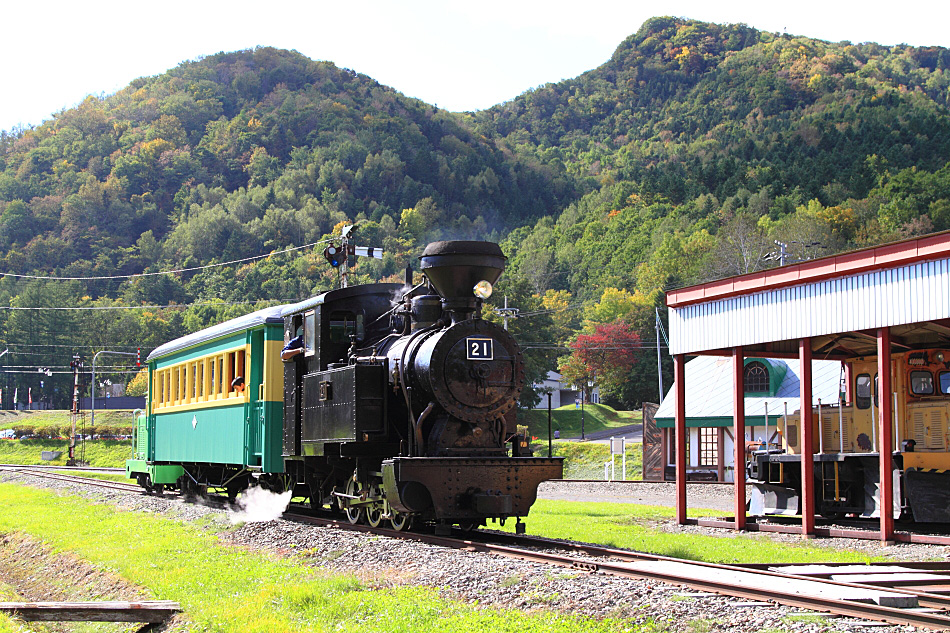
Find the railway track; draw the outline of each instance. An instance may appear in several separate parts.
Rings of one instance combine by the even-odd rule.
[[[770,601],[785,605],[860,619],[940,630],[950,630],[950,563],[873,563],[866,565],[772,565],[768,564],[726,565],[685,560],[612,548],[483,530],[467,533],[458,530],[451,536],[377,528],[336,519],[315,516],[293,509],[284,514],[284,519],[303,524],[334,527],[451,548],[486,553],[593,573],[602,573],[621,577],[657,580],[706,592],[758,601]],[[103,487],[130,493],[142,493],[137,485],[52,473],[30,467],[0,467],[33,476]]]

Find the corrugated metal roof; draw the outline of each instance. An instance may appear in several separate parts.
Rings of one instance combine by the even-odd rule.
[[[820,336],[932,321],[950,318],[950,256],[941,259],[876,270],[860,274],[720,299],[697,302],[669,310],[671,354],[680,354]]]
[[[731,357],[700,356],[686,363],[686,418],[733,417],[733,361]],[[787,403],[789,413],[800,408],[799,362],[795,361],[787,362],[780,359],[768,359],[773,365],[786,365],[787,372],[774,397],[745,397],[745,418],[765,416],[766,404],[771,419],[782,414]],[[817,405],[819,400],[826,404],[838,402],[841,366],[840,361],[826,361],[816,360],[812,362],[813,405]],[[675,383],[656,412],[655,418],[673,419],[675,412]]]
[[[746,274],[673,290],[667,291],[667,306],[678,307],[692,303],[707,301],[806,283],[815,283],[832,278],[838,278],[870,271],[903,266],[944,257],[950,252],[950,231],[943,232],[830,256]]]
[[[149,361],[207,342],[238,332],[262,325],[266,323],[283,323],[282,312],[286,306],[281,305],[265,308],[218,324],[168,342],[154,349],[147,357]]]

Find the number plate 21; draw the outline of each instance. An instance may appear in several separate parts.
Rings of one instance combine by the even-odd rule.
[[[467,356],[467,360],[493,360],[493,338],[480,338],[470,337],[466,339]]]

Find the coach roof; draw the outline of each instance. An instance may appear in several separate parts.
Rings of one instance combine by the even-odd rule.
[[[218,324],[168,342],[156,348],[148,355],[147,360],[152,360],[210,341],[235,333],[257,327],[266,324],[283,324],[281,314],[286,305],[279,305],[266,308]]]

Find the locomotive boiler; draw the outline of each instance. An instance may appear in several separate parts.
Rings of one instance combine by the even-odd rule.
[[[424,281],[419,284],[369,284],[333,290],[296,304],[270,308],[180,339],[156,349],[149,357],[151,397],[136,440],[137,454],[126,469],[147,488],[170,487],[192,492],[224,487],[232,497],[245,487],[258,484],[308,499],[313,507],[341,509],[351,522],[363,521],[375,527],[384,521],[401,530],[414,520],[434,523],[441,531],[454,524],[468,529],[490,520],[518,519],[527,514],[542,480],[562,477],[562,460],[532,457],[525,439],[516,433],[515,406],[524,385],[524,364],[518,344],[506,330],[481,317],[482,304],[504,270],[506,259],[496,243],[449,241],[430,244],[420,258]],[[282,362],[279,347],[297,339],[302,352]],[[237,394],[226,387],[235,376],[241,376],[248,387]]]

